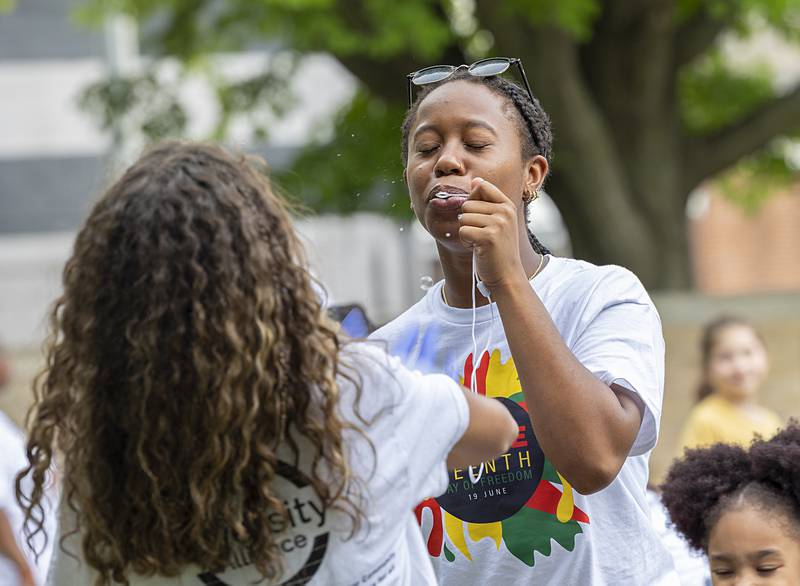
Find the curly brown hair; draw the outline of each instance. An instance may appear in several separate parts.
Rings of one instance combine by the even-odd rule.
[[[740,507],[745,504],[759,508],[784,521],[784,525],[800,539],[800,447],[800,423],[792,419],[786,427],[769,440],[756,439],[747,450],[737,445],[717,444],[706,448],[687,450],[683,458],[674,462],[661,489],[663,502],[669,513],[672,523],[694,549],[704,552],[707,547],[709,534],[724,512]]]
[[[281,555],[274,532],[276,513],[288,520],[286,506],[270,486],[276,475],[278,446],[288,446],[298,462],[300,448],[293,435],[303,436],[311,449],[310,483],[324,504],[347,512],[356,531],[363,518],[360,482],[350,473],[342,435],[355,427],[340,417],[337,376],[348,376],[360,395],[360,384],[343,372],[337,328],[321,310],[287,207],[252,161],[210,145],[169,142],[150,150],[119,179],[94,207],[79,234],[63,275],[64,290],[52,312],[45,368],[35,383],[36,402],[29,415],[28,467],[19,475],[17,493],[25,511],[28,539],[44,528],[42,503],[48,470],[63,457],[63,503],[75,512],[85,560],[100,573],[96,584],[127,583],[127,572],[173,576],[190,562],[216,572],[227,565],[234,547],[244,547],[263,576],[276,579],[281,573]],[[35,489],[26,497],[19,488],[24,477],[30,474]]]

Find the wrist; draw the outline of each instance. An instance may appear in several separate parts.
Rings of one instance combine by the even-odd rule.
[[[504,297],[515,292],[519,292],[525,288],[530,286],[523,271],[518,274],[515,274],[497,281],[491,284],[486,284],[492,295],[493,299],[497,300],[500,297]]]

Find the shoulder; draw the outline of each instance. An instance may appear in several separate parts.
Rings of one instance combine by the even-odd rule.
[[[710,395],[695,405],[691,410],[688,417],[688,422],[693,425],[710,425],[717,421],[724,413],[726,409],[725,405],[714,395]]]
[[[586,261],[557,257],[551,257],[551,276],[546,283],[548,289],[558,290],[572,295],[591,296],[595,302],[605,301],[618,302],[637,302],[652,305],[650,298],[641,282],[635,274],[628,269],[617,265],[595,265]]]

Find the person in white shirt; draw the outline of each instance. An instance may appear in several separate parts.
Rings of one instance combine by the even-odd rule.
[[[518,433],[511,415],[501,404],[465,391],[448,377],[409,371],[372,343],[347,342],[321,308],[285,205],[272,191],[268,181],[251,162],[210,145],[166,143],[145,154],[100,198],[80,231],[64,273],[64,292],[53,313],[54,334],[30,432],[28,474],[36,488],[26,510],[27,522],[35,528],[45,472],[56,458],[63,462],[63,499],[49,584],[218,585],[435,584],[435,579],[411,510],[418,501],[447,487],[447,465],[457,467],[504,453]]]
[[[639,280],[625,268],[555,257],[527,230],[527,210],[548,175],[552,146],[550,121],[531,91],[518,59],[490,58],[468,66],[432,66],[408,75],[410,105],[402,130],[404,174],[413,210],[421,224],[434,237],[444,276],[416,305],[372,335],[417,368],[420,356],[433,371],[449,373],[454,379],[473,382],[479,391],[508,405],[517,420],[519,435],[508,454],[469,469],[452,471],[447,491],[421,503],[417,513],[439,579],[444,586],[499,584],[642,585],[679,584],[669,554],[651,527],[646,496],[649,454],[656,443],[663,396],[664,346],[659,315]],[[497,76],[512,66],[525,82],[525,88]],[[421,87],[413,100],[413,84]]]
[[[41,534],[34,537],[31,547],[28,543],[22,527],[23,515],[16,498],[16,476],[26,465],[24,434],[6,414],[0,411],[0,444],[2,451],[0,458],[0,586],[40,586],[44,584],[52,542],[45,544]],[[10,378],[10,363],[0,346],[0,393],[2,393]],[[54,526],[54,516],[49,503],[46,505],[44,521],[48,529],[52,530]],[[41,548],[41,554],[38,558],[34,553],[33,548]],[[23,483],[23,489],[28,491],[28,483]]]

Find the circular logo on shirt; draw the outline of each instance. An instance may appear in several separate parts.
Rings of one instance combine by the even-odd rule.
[[[271,515],[269,521],[274,527],[277,545],[283,556],[283,576],[290,576],[281,582],[281,586],[302,586],[308,583],[319,569],[327,550],[329,535],[326,522],[326,509],[313,489],[310,479],[299,470],[282,461],[278,461],[276,469],[277,474],[272,487],[276,494],[284,496],[283,502],[288,516],[286,520],[276,512]],[[256,571],[249,553],[242,549],[237,549],[234,554],[226,571],[217,574],[208,572],[197,575],[202,583],[211,586],[225,586],[242,583],[255,583],[263,577]]]
[[[518,404],[508,398],[497,398],[510,412],[518,425],[519,433],[510,450],[493,461],[484,463],[483,472],[479,480],[473,484],[468,470],[455,469],[449,473],[449,483],[447,491],[436,500],[444,510],[465,522],[482,523],[501,521],[517,513],[532,497],[542,477],[544,466],[544,455],[533,432],[527,412]],[[473,473],[477,475],[480,467],[473,467]]]

